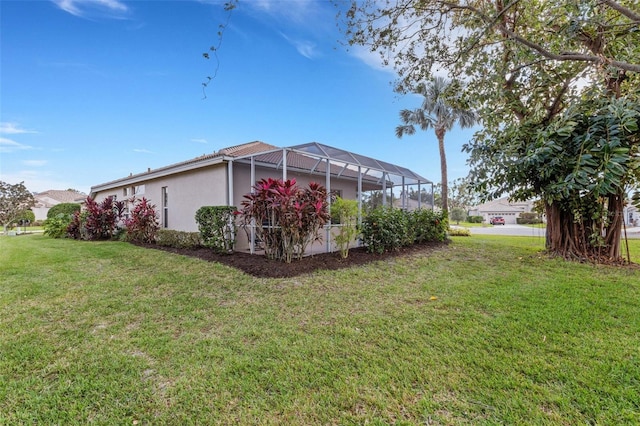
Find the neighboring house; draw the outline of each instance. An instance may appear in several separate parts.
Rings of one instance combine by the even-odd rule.
[[[87,195],[81,192],[65,190],[49,190],[34,194],[35,204],[31,209],[34,212],[35,220],[40,221],[47,219],[47,214],[50,208],[57,204],[66,203],[82,203]]]
[[[421,187],[428,186],[431,192],[432,182],[407,169],[385,162],[314,142],[285,148],[281,148],[258,141],[221,149],[217,152],[167,166],[93,186],[89,194],[98,202],[108,197],[118,200],[128,200],[133,196],[140,198],[144,197],[157,207],[161,228],[193,232],[198,231],[195,214],[200,207],[226,205],[240,207],[244,195],[250,193],[254,184],[263,178],[296,179],[298,186],[304,186],[313,181],[323,185],[332,193],[348,199],[358,199],[359,195],[367,191],[406,188],[414,184],[419,191]],[[236,249],[252,249],[247,233],[239,231]],[[325,237],[326,251],[330,251],[331,235],[328,229]]]
[[[508,198],[503,198],[482,204],[468,211],[470,216],[483,216],[483,223],[489,223],[492,217],[500,216],[505,219],[505,224],[515,224],[517,223],[516,219],[524,212],[532,212],[533,206],[533,201],[521,202],[509,202]]]
[[[633,205],[629,203],[623,209],[623,214],[625,225],[631,227],[640,227],[640,210]]]

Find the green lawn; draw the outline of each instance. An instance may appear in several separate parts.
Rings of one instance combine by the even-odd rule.
[[[256,279],[225,266],[116,242],[81,242],[34,236],[0,237],[0,424],[297,424],[301,425],[420,424],[640,424],[640,271],[565,262],[539,255],[544,239],[529,237],[461,236],[438,252],[290,279]],[[631,242],[632,259],[640,263],[640,239]]]

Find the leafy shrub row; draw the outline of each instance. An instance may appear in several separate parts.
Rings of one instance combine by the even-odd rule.
[[[461,227],[457,227],[459,228],[450,228],[449,231],[449,236],[471,236],[471,231],[467,228]]]
[[[448,223],[446,214],[424,209],[420,209],[410,212],[390,207],[379,207],[370,212],[363,220],[361,231],[363,242],[369,252],[380,253],[396,250],[404,246],[429,241],[444,241],[447,235]]]
[[[470,215],[468,216],[467,217],[467,222],[472,223],[482,223],[483,221],[483,216],[479,215],[480,216]]]
[[[70,238],[86,240],[94,240],[113,239],[124,233],[127,241],[148,243],[154,241],[159,226],[154,206],[145,198],[138,200],[128,219],[122,220],[126,207],[126,203],[122,201],[118,202],[109,197],[98,203],[92,197],[87,197],[84,211],[76,211],[66,229],[66,233]],[[52,221],[51,232],[57,234]],[[64,216],[60,216],[59,220],[64,220]],[[135,203],[135,198],[130,201]],[[55,226],[61,226],[57,222]]]
[[[204,245],[200,232],[189,232],[163,229],[159,229],[156,235],[155,243],[161,246],[180,248],[197,248]]]
[[[537,213],[527,213],[525,212],[520,214],[520,217],[516,218],[516,223],[519,224],[537,224],[542,223],[542,220],[538,217]]]
[[[235,216],[236,208],[229,206],[203,206],[196,212],[195,219],[198,225],[202,241],[205,246],[212,248],[219,253],[232,253],[235,240],[236,233]]]

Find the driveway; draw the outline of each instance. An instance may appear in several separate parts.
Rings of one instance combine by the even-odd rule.
[[[505,225],[482,227],[473,227],[469,228],[472,235],[500,235],[523,236],[545,237],[546,232],[545,228],[538,228],[514,224],[505,224]],[[627,228],[627,234],[628,238],[640,239],[640,227],[631,228]]]
[[[472,235],[481,235],[483,234],[494,235],[529,236],[544,237],[546,234],[545,228],[538,228],[515,224],[506,224],[502,225],[483,227],[475,227],[469,228]]]

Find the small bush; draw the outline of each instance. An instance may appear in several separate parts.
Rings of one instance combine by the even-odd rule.
[[[60,213],[53,217],[50,217],[44,221],[44,235],[54,238],[62,238],[67,236],[67,230],[69,226],[73,219],[73,215],[65,213]]]
[[[47,215],[47,219],[55,218],[58,214],[66,214],[71,216],[77,211],[81,211],[81,205],[77,203],[61,203],[56,205],[55,205],[48,210]]]
[[[348,200],[338,197],[331,205],[331,215],[336,218],[339,224],[339,232],[335,237],[335,241],[342,258],[347,258],[349,250],[350,244],[355,241],[358,231],[357,227],[358,209],[358,200]]]
[[[369,252],[382,253],[389,251],[397,250],[401,247],[414,243],[415,235],[412,231],[410,224],[409,214],[403,210],[385,206],[374,209],[364,218],[361,229],[362,239]]]
[[[204,245],[213,249],[219,253],[228,253],[232,252],[236,236],[235,213],[237,209],[232,206],[202,206],[196,213],[195,218]]]
[[[471,236],[471,231],[467,228],[450,228],[449,231],[449,236]]]
[[[156,235],[156,244],[161,246],[177,248],[197,248],[204,245],[201,236],[200,232],[187,232],[163,229],[159,229]]]
[[[447,217],[444,212],[437,212],[427,209],[416,209],[410,215],[410,225],[414,233],[414,239],[416,243],[435,241],[441,242],[446,240],[447,235],[448,223]]]
[[[131,213],[131,217],[125,221],[126,229],[126,239],[133,242],[146,243],[151,243],[155,241],[156,234],[159,228],[159,224],[155,209],[155,205],[151,204],[144,196],[135,206]]]
[[[541,219],[539,218],[537,213],[527,213],[525,212],[520,214],[520,216],[516,219],[516,223],[519,224],[537,224],[542,223]]]
[[[483,221],[483,216],[477,216],[469,215],[471,216],[467,216],[467,222],[472,223],[482,223]]]

